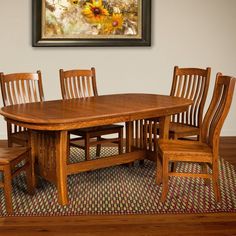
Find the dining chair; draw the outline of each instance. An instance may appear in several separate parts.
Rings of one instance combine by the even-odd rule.
[[[186,112],[184,112],[172,115],[169,130],[169,136],[174,139],[185,138],[191,136],[197,136],[198,139],[202,122],[203,112],[204,107],[208,91],[210,78],[211,68],[202,69],[198,68],[180,68],[176,65],[174,68],[172,84],[171,89],[170,96],[192,99],[193,103]],[[159,124],[157,124],[157,134],[159,134]]]
[[[5,106],[17,104],[22,104],[32,102],[37,102],[44,101],[44,96],[42,84],[42,79],[41,72],[37,70],[37,73],[16,73],[8,74],[0,73],[0,77],[1,89],[4,107]],[[27,146],[28,140],[28,133],[27,129],[21,127],[7,122],[8,146],[11,147],[13,143],[24,146]]]
[[[210,105],[205,115],[200,131],[200,140],[197,141],[166,139],[160,139],[157,146],[158,150],[157,167],[157,182],[159,185],[162,181],[162,194],[161,199],[163,203],[166,199],[168,190],[168,185],[169,177],[173,176],[184,177],[199,177],[205,179],[205,183],[209,184],[209,180],[212,179],[216,202],[221,200],[219,185],[219,144],[220,132],[227,115],[229,111],[233,96],[235,83],[236,79],[232,77],[222,75],[220,72],[216,76],[216,80],[212,98]],[[172,163],[181,162],[200,163],[202,168],[201,173],[182,173],[174,171],[169,171],[169,163]],[[212,170],[212,172],[207,171],[209,166]]]
[[[9,214],[13,213],[12,199],[11,195],[12,191],[12,187],[11,183],[13,178],[14,177],[24,171],[26,172],[26,177],[28,192],[31,194],[33,194],[35,190],[34,188],[33,179],[33,167],[30,153],[30,149],[25,147],[14,147],[10,148],[0,148],[0,172],[2,172],[3,180],[1,181],[0,179],[0,187],[4,189],[4,192],[6,204],[6,210]]]
[[[113,124],[109,125],[98,126],[89,128],[84,128],[73,130],[69,133],[72,135],[79,136],[79,138],[70,138],[70,145],[75,146],[81,148],[85,150],[85,159],[88,160],[90,159],[90,155],[89,151],[91,145],[96,145],[96,156],[100,156],[101,144],[108,143],[117,143],[120,155],[123,151],[123,125]],[[96,81],[96,77],[95,68],[87,69],[83,69],[69,70],[65,71],[62,69],[60,69],[60,81],[62,97],[64,99],[73,99],[82,98],[84,99],[89,97],[98,96]],[[105,138],[101,136],[105,135],[110,135],[112,134],[117,134],[117,137],[113,138]],[[75,143],[76,140],[84,140],[84,145],[79,143]]]

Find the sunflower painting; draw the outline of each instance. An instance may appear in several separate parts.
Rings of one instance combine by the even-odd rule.
[[[144,42],[143,37],[145,36],[143,31],[144,25],[150,29],[149,20],[150,18],[149,13],[151,10],[151,0],[33,0],[33,24],[36,28],[33,37],[34,46],[38,46],[38,41],[45,43],[53,41],[54,43],[69,41],[73,41],[73,43],[88,40],[101,42],[105,40],[109,40],[113,42],[117,42],[117,46],[122,40],[129,41],[134,40],[134,43],[140,42]]]
[[[131,37],[140,38],[141,18],[140,12],[141,0],[44,0],[44,4],[43,8],[45,12],[45,16],[43,19],[43,38],[64,38],[103,37],[110,37],[114,38],[119,37]]]

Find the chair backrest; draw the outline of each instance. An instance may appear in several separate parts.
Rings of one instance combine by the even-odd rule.
[[[91,70],[87,70],[81,69],[64,71],[63,69],[60,69],[60,81],[62,97],[63,99],[84,98],[94,96],[98,96],[96,81],[95,68],[91,68]]]
[[[18,104],[33,102],[39,102],[44,100],[44,96],[43,92],[42,81],[41,72],[37,70],[37,73],[20,73],[8,74],[0,73],[0,77],[1,87],[3,102],[4,106]]]
[[[44,96],[42,84],[42,79],[41,72],[37,70],[37,73],[18,73],[8,74],[0,73],[0,77],[1,89],[4,107],[5,106],[17,104],[22,104],[32,102],[37,102],[44,101]],[[11,134],[19,132],[26,130],[27,129],[13,124],[7,123],[8,137],[8,142],[11,138]]]
[[[209,68],[204,69],[196,68],[180,68],[177,66],[175,66],[173,76],[172,86],[170,95],[179,97],[186,98],[193,100],[193,103],[186,112],[180,113],[172,116],[171,121],[185,124],[193,126],[200,128],[202,123],[203,115],[203,111],[208,91],[209,86],[211,69]]]
[[[215,85],[211,102],[207,111],[204,118],[202,126],[200,140],[205,143],[206,143],[213,148],[213,152],[218,158],[218,152],[220,133],[221,129],[229,111],[231,104],[233,96],[236,79],[229,76],[225,76],[217,72]]]

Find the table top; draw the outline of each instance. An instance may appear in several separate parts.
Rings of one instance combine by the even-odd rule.
[[[0,112],[7,120],[20,122],[23,127],[30,128],[34,127],[37,129],[46,129],[39,126],[48,126],[47,129],[51,130],[50,126],[54,126],[51,128],[54,129],[56,125],[58,130],[65,128],[67,130],[70,125],[74,126],[70,128],[77,128],[114,123],[115,122],[120,122],[131,121],[137,119],[142,119],[169,115],[185,111],[188,106],[192,104],[192,100],[162,95],[148,94],[142,94],[120,94],[106,95],[94,97],[74,99],[49,101],[14,105],[8,106],[1,108]]]

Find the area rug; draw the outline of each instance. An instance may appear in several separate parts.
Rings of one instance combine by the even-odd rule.
[[[169,192],[165,203],[160,203],[161,190],[163,189],[155,183],[155,163],[146,160],[142,167],[137,162],[132,166],[127,166],[123,165],[92,171],[72,175],[68,177],[68,187],[70,204],[64,207],[59,205],[57,201],[57,192],[55,186],[42,179],[41,180],[34,196],[27,195],[25,183],[25,175],[23,174],[15,178],[13,182],[13,194],[14,216],[64,216],[87,215],[114,215],[137,214],[158,214],[201,213],[224,212],[236,212],[236,172],[233,165],[222,159],[220,161],[220,185],[222,197],[222,202],[216,203],[213,191],[212,186],[205,186],[203,180],[198,178],[189,178],[171,177],[169,184]],[[77,148],[71,148],[70,161],[75,162],[81,161],[85,158],[83,151]],[[184,172],[186,171],[199,172],[201,168],[195,164],[181,164],[177,165],[177,170]],[[5,209],[3,190],[0,190],[0,216],[8,216]],[[100,155],[105,156],[117,154],[117,148],[113,147],[104,147]],[[92,147],[91,152],[91,156],[95,159],[95,151]]]

